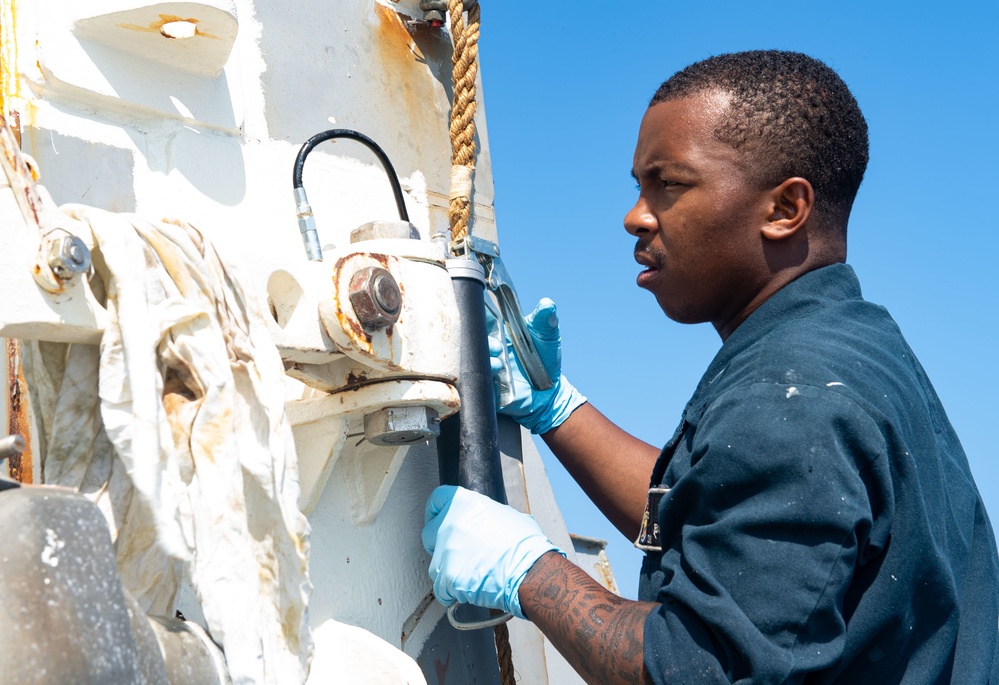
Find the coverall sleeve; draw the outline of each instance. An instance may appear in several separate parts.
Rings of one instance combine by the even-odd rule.
[[[864,537],[881,505],[872,506],[872,500],[886,497],[883,475],[885,441],[875,421],[848,397],[823,387],[758,383],[726,391],[694,418],[681,439],[666,477],[676,479],[658,509],[663,542],[662,571],[666,576],[657,598],[661,605],[645,623],[645,663],[654,683],[796,683],[809,673],[834,665],[844,646],[843,602]]]

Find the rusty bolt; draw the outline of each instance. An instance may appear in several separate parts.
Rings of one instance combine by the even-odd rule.
[[[48,265],[59,279],[64,280],[72,279],[75,275],[87,272],[91,265],[91,256],[86,244],[77,236],[63,236],[48,243]]]
[[[349,286],[349,299],[359,323],[368,332],[390,327],[398,320],[401,309],[401,291],[395,279],[389,271],[380,267],[368,267],[357,271],[351,278]]]

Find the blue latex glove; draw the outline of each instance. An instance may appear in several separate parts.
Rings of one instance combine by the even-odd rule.
[[[532,517],[475,492],[455,486],[439,486],[431,494],[426,505],[422,544],[432,558],[429,569],[435,595],[440,603],[448,607],[456,602],[507,611],[520,618],[525,618],[520,606],[519,588],[531,567],[541,556],[550,551],[563,552],[549,540]]]
[[[588,400],[575,389],[561,373],[561,341],[555,302],[544,297],[532,313],[525,317],[528,331],[532,337],[541,359],[553,382],[552,387],[544,391],[535,390],[530,384],[510,339],[491,311],[487,307],[487,325],[490,329],[489,346],[494,379],[509,386],[504,393],[497,388],[498,411],[512,418],[535,434],[543,434],[563,423],[574,410]]]

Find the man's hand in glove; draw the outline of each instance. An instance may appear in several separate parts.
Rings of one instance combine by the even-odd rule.
[[[539,558],[549,551],[555,551],[565,556],[546,536],[532,517],[467,489],[454,486],[439,486],[430,494],[425,511],[425,526],[422,533],[423,546],[432,557],[429,573],[437,600],[448,607],[456,602],[507,611],[520,618],[525,617],[520,604],[519,589],[529,570]]]
[[[586,398],[575,389],[561,373],[561,341],[555,302],[544,297],[534,311],[525,318],[528,331],[532,338],[542,361],[552,381],[552,387],[543,391],[536,390],[531,385],[504,327],[487,308],[487,324],[490,328],[489,346],[494,376],[511,386],[512,398],[504,404],[498,403],[498,411],[511,417],[535,434],[544,434],[563,423],[573,411],[586,402]],[[504,352],[509,362],[504,363]],[[507,398],[506,393],[501,393],[501,398]]]

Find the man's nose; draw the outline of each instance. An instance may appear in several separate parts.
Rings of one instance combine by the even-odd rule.
[[[628,233],[634,236],[638,236],[650,232],[657,230],[658,224],[655,216],[650,209],[647,202],[640,195],[634,206],[626,214],[624,218],[624,226]]]

